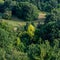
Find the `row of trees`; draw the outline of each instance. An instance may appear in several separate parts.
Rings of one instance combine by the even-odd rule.
[[[34,20],[38,19],[38,13],[39,13],[38,9],[42,11],[48,12],[51,13],[53,9],[55,9],[60,8],[60,1],[58,0],[33,0],[35,1],[31,0],[1,0],[0,3],[0,12],[4,14],[0,14],[2,17],[2,18],[7,19],[11,19],[13,15],[14,15],[19,18],[23,20]]]
[[[52,9],[55,8],[59,7],[60,5],[59,6],[60,2],[59,0],[14,0],[19,2],[23,1],[21,2],[26,2],[27,1],[32,3],[37,6],[40,10],[48,12],[51,12]]]
[[[39,10],[38,9],[34,4],[27,2],[19,2],[15,1],[5,0],[5,1],[0,3],[0,9],[1,7],[0,11],[2,14],[2,18],[7,19],[11,19],[13,15],[21,19],[26,20],[34,20],[38,18],[38,14]],[[2,0],[2,1],[3,1],[4,0]]]

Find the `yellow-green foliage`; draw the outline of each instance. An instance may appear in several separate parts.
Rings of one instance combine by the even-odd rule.
[[[27,31],[30,37],[33,37],[34,36],[35,28],[31,23],[28,27]]]
[[[40,54],[41,60],[44,60],[44,58],[46,55],[46,49],[44,44],[41,44],[40,46],[41,52],[41,56]]]
[[[5,50],[0,48],[0,60],[5,60],[5,53],[7,52],[3,51]]]
[[[20,45],[20,41],[21,43],[19,36],[17,39],[17,45]]]
[[[29,60],[28,55],[27,57],[27,53],[22,52],[15,50],[13,50],[11,55],[7,55],[7,59],[5,60]]]
[[[2,0],[0,0],[0,3],[4,3],[4,1]]]

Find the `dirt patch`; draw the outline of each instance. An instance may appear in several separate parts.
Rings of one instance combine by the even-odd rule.
[[[44,19],[46,15],[45,13],[39,13],[38,19]]]

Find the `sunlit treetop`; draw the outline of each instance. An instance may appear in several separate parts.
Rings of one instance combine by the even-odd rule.
[[[3,4],[4,2],[4,0],[0,0],[0,4]]]
[[[28,27],[28,31],[27,29],[29,35],[32,37],[34,36],[35,28],[31,23]]]

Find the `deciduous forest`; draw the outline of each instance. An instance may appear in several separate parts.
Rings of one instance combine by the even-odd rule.
[[[60,60],[60,0],[0,0],[0,60]]]

